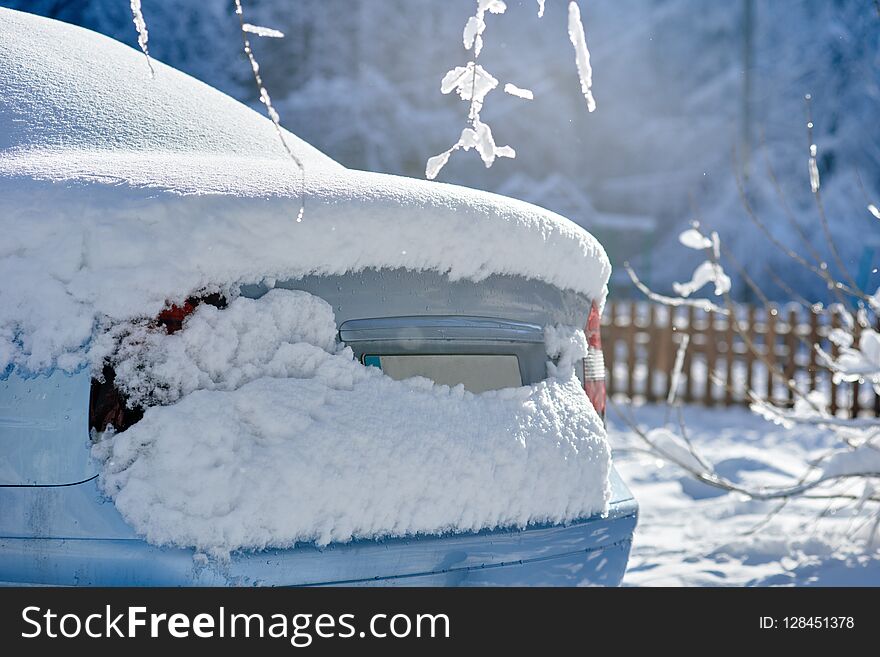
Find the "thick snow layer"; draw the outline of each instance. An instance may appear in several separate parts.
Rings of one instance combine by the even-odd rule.
[[[142,53],[107,37],[72,25],[0,8],[0,127],[0,151],[5,157],[33,150],[102,151],[138,153],[165,152],[196,152],[284,160],[288,158],[271,122],[232,98],[160,62],[152,60],[155,76],[151,78],[150,69]],[[313,169],[343,170],[340,165],[288,132],[285,136],[292,148]]]
[[[263,376],[308,378],[332,375],[334,370],[325,366],[326,354],[336,352],[336,326],[332,308],[322,299],[300,291],[272,290],[258,300],[239,297],[223,310],[204,303],[186,322],[186,329],[169,335],[145,322],[118,325],[97,339],[93,357],[107,357],[114,367],[117,387],[127,395],[130,404],[140,406],[172,403],[197,389],[232,390]]]
[[[611,267],[603,249],[587,232],[562,217],[529,204],[460,187],[344,169],[290,134],[287,139],[306,166],[305,215],[301,224],[294,221],[300,207],[301,179],[268,120],[224,95],[156,61],[152,79],[142,53],[80,28],[7,10],[0,10],[0,125],[0,177],[0,351],[0,373],[11,364],[35,371],[56,365],[72,369],[83,362],[97,324],[157,315],[169,300],[180,300],[197,290],[313,274],[336,274],[382,267],[441,271],[456,279],[481,280],[492,274],[521,275],[603,300]]]
[[[238,298],[223,310],[201,305],[177,333],[124,344],[125,360],[139,362],[142,371],[122,367],[117,375],[137,391],[146,379],[172,392],[166,402],[184,396],[171,405],[151,407],[140,422],[122,433],[105,437],[93,450],[105,462],[101,483],[128,522],[151,542],[194,547],[220,556],[238,548],[283,547],[302,540],[323,544],[361,537],[399,536],[567,521],[605,510],[609,495],[607,477],[611,459],[603,427],[570,368],[536,385],[474,395],[459,387],[440,386],[420,377],[399,382],[354,361],[350,350],[336,347],[330,306],[303,292],[275,290],[258,300]],[[169,367],[169,357],[180,369],[179,375]]]

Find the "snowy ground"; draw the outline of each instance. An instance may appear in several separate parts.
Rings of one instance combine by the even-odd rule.
[[[843,503],[824,500],[805,500],[789,503],[755,533],[751,533],[779,503],[751,501],[737,495],[718,491],[692,480],[674,466],[664,465],[647,455],[620,451],[621,447],[638,445],[637,439],[610,409],[609,421],[617,468],[640,503],[640,519],[624,584],[635,586],[679,585],[690,586],[796,585],[843,586],[880,586],[880,552],[866,549],[866,537],[871,524],[867,513],[852,514],[852,502],[843,510],[835,511]],[[782,484],[802,474],[802,463],[831,446],[829,435],[811,429],[789,432],[768,423],[744,409],[710,409],[688,406],[684,412],[691,438],[722,474],[740,482]],[[637,422],[646,427],[663,426],[666,410],[663,406],[643,406],[633,410]],[[861,495],[863,484],[854,484],[848,492]]]

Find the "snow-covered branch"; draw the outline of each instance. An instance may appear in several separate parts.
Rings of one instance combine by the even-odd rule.
[[[574,48],[576,65],[582,93],[586,100],[588,112],[593,112],[596,108],[596,103],[592,93],[592,69],[590,61],[590,54],[586,42],[585,33],[578,4],[573,0],[569,3],[568,14],[568,34]]]
[[[153,68],[151,59],[149,55],[148,42],[148,32],[145,20],[142,11],[141,0],[130,0],[130,6],[132,14],[132,19],[138,35],[138,43],[144,54],[150,70],[151,77],[155,77],[155,72]]]
[[[476,13],[467,20],[462,35],[463,47],[472,54],[470,60],[465,66],[457,66],[449,70],[441,80],[441,94],[456,92],[463,101],[468,102],[468,122],[455,143],[443,152],[429,158],[426,163],[425,174],[427,179],[435,179],[455,151],[475,149],[488,169],[498,157],[516,158],[516,151],[509,145],[499,146],[496,142],[491,127],[482,120],[480,115],[486,96],[499,86],[499,81],[477,62],[483,48],[487,14],[504,14],[508,6],[501,0],[476,0]],[[578,3],[573,0],[569,4],[568,33],[575,50],[575,59],[582,92],[587,102],[588,111],[592,112],[597,108],[592,93],[592,69]],[[534,100],[534,92],[509,82],[502,87],[505,93],[524,100]],[[538,0],[538,17],[543,17],[545,6],[544,0]]]
[[[639,278],[635,271],[628,263],[624,263],[625,270],[636,288],[652,301],[670,307],[684,307],[689,306],[709,312],[715,312],[724,315],[728,314],[727,310],[706,299],[692,299],[680,297],[672,297],[660,294],[655,292],[646,286]]]
[[[610,405],[617,415],[647,447],[648,451],[681,468],[699,481],[715,488],[739,493],[756,500],[779,500],[798,496],[824,485],[848,478],[880,478],[880,451],[864,446],[851,450],[832,450],[810,466],[808,472],[794,484],[783,486],[748,487],[730,480],[722,475],[698,453],[693,445],[668,428],[643,429],[613,401],[609,400]],[[817,473],[810,478],[809,472]]]
[[[441,93],[448,94],[455,91],[462,100],[469,103],[468,116],[468,124],[462,131],[457,142],[444,152],[432,157],[427,161],[425,174],[428,179],[435,179],[454,151],[461,149],[467,151],[473,148],[478,152],[487,168],[491,166],[497,157],[515,157],[515,150],[509,146],[497,146],[489,125],[481,121],[480,115],[486,95],[498,86],[498,80],[477,63],[483,44],[483,34],[486,28],[486,13],[501,14],[507,10],[506,4],[500,0],[477,0],[476,13],[468,19],[463,32],[463,44],[466,50],[471,51],[472,59],[464,66],[457,66],[446,73],[441,81]]]
[[[852,335],[838,328],[833,330],[829,338],[833,342],[840,348],[840,354],[835,359],[817,345],[816,350],[826,367],[834,373],[834,379],[835,383],[846,382],[870,382],[874,388],[875,392],[880,396],[880,333],[870,328],[862,328],[858,348],[852,346],[853,342]]]

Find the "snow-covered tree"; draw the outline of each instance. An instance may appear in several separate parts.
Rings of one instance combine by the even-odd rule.
[[[664,427],[640,428],[626,409],[612,403],[612,407],[653,454],[676,465],[704,484],[759,500],[777,500],[783,505],[801,496],[838,499],[867,516],[872,523],[868,537],[868,548],[880,547],[880,418],[840,417],[830,412],[826,393],[819,390],[810,391],[788,376],[762,345],[756,344],[747,327],[742,324],[731,296],[731,279],[724,266],[732,267],[757,298],[762,299],[772,313],[769,300],[757,281],[723,246],[718,232],[709,230],[696,221],[677,237],[683,247],[705,254],[688,282],[673,284],[674,296],[659,294],[643,283],[630,265],[625,266],[635,286],[653,302],[671,307],[692,306],[724,316],[754,358],[789,389],[794,403],[788,407],[753,389],[746,390],[752,411],[764,419],[791,431],[794,441],[800,426],[818,427],[832,435],[836,446],[811,462],[803,463],[801,476],[790,484],[743,485],[721,474],[689,438],[686,423],[679,407],[678,421]],[[880,288],[866,291],[858,286],[841,258],[830,231],[821,196],[822,185],[817,165],[818,147],[810,140],[805,176],[814,199],[820,223],[841,278],[833,276],[834,268],[822,258],[813,243],[801,232],[801,250],[793,250],[779,243],[743,193],[743,206],[760,239],[776,247],[800,267],[806,276],[819,278],[836,299],[830,304],[800,302],[808,312],[837,319],[840,326],[830,331],[828,338],[839,350],[834,357],[817,342],[808,345],[835,383],[852,382],[870,385],[880,396]],[[682,340],[676,360],[667,403],[674,407],[687,340]],[[880,215],[875,204],[866,200],[864,220],[880,232]],[[862,482],[861,491],[854,496],[845,485],[855,481]],[[812,137],[813,124],[810,117],[807,133]],[[792,218],[790,228],[797,233],[797,224]],[[726,385],[710,372],[716,383]]]

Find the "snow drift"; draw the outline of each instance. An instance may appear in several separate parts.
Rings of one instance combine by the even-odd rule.
[[[299,541],[330,542],[369,537],[467,531],[544,522],[559,523],[605,511],[609,498],[610,452],[600,420],[593,410],[570,366],[537,385],[473,395],[459,386],[451,388],[420,378],[397,382],[353,360],[350,350],[336,346],[331,307],[308,293],[278,289],[257,300],[238,298],[222,311],[202,304],[185,322],[183,330],[169,336],[159,328],[121,337],[123,360],[138,366],[117,368],[117,378],[131,391],[161,390],[161,400],[179,402],[149,408],[139,424],[97,443],[93,453],[105,463],[101,483],[127,521],[151,542],[197,548],[221,556],[236,548],[287,547]],[[584,334],[564,339],[558,327],[551,343],[561,363],[572,363],[571,353],[583,352]]]

